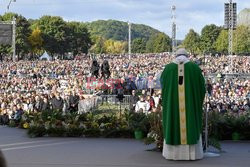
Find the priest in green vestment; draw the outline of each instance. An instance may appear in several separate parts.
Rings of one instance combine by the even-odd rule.
[[[165,68],[161,75],[162,94],[163,116],[163,128],[164,140],[163,155],[166,159],[175,160],[193,160],[202,159],[203,157],[202,141],[201,137],[202,131],[202,110],[203,102],[205,95],[205,83],[203,75],[201,70],[199,66],[189,60],[187,51],[183,48],[177,50],[175,58],[173,62],[165,66]]]

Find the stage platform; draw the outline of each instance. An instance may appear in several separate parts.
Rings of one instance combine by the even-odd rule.
[[[250,142],[246,141],[236,142],[228,141],[222,142],[223,151],[220,157],[208,158],[204,158],[203,160],[195,161],[169,161],[164,159],[159,152],[146,151],[154,146],[146,146],[143,142],[132,139],[114,139],[92,138],[52,138],[48,137],[38,138],[30,138],[26,136],[26,131],[21,129],[4,127],[0,126],[0,146],[8,162],[8,167],[248,167],[250,162]]]

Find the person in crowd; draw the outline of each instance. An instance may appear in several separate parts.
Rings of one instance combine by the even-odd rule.
[[[213,88],[211,83],[210,80],[208,80],[206,85],[206,89],[208,93],[209,96],[213,95],[212,94],[212,90]]]
[[[50,109],[50,105],[47,97],[43,97],[43,100],[41,106],[41,111],[48,111]]]
[[[28,98],[24,101],[23,102],[23,109],[24,111],[30,113],[28,112],[33,112],[34,108],[32,103],[31,102],[29,98]]]
[[[150,108],[150,105],[141,95],[140,99],[136,104],[135,108],[135,112],[139,112],[141,109],[143,112],[143,113],[147,114]]]
[[[136,104],[139,100],[139,98],[136,94],[136,90],[132,90],[132,94],[130,98],[130,111],[133,112],[135,111],[135,108]]]
[[[77,95],[75,91],[72,91],[69,97],[69,101],[70,109],[71,112],[75,112],[79,109],[77,108],[78,106],[79,100],[79,96]]]
[[[78,114],[82,114],[87,112],[86,109],[86,101],[84,97],[85,96],[80,96],[80,100],[78,104]]]
[[[78,105],[79,97],[76,96],[81,91],[90,94],[97,90],[99,82],[95,81],[89,84],[86,78],[91,76],[91,64],[92,60],[89,55],[81,54],[74,60],[34,61],[21,60],[17,62],[3,60],[0,64],[0,95],[1,115],[3,115],[2,111],[7,111],[9,118],[14,117],[13,107],[20,103],[24,112],[39,112],[48,109],[47,101],[43,106],[45,96],[49,104],[49,108],[56,107],[54,103],[53,107],[51,101],[59,101],[59,108],[75,112],[78,111]],[[219,56],[205,56],[205,58],[190,56],[190,60],[195,61],[202,61],[200,67],[209,79],[210,85],[207,85],[211,91],[211,95],[206,101],[211,105],[210,109],[216,109],[219,103],[221,113],[235,112],[239,114],[243,112],[248,112],[250,107],[249,99],[250,97],[250,85],[249,81],[250,65],[250,56],[236,56],[232,58],[224,55]],[[132,90],[137,90],[137,92],[143,92],[143,97],[146,98],[148,89],[160,89],[159,78],[161,72],[164,65],[173,61],[174,57],[168,53],[151,54],[133,54],[129,60],[129,54],[117,55],[102,54],[96,56],[96,61],[101,62],[108,61],[109,66],[109,70],[112,76],[111,80],[106,82],[114,91],[108,91],[108,94],[112,93],[117,96],[118,91],[115,87],[115,83],[119,83],[120,88],[121,83],[125,83],[127,78],[131,79],[128,85],[130,95]],[[70,108],[66,107],[69,102],[64,98],[67,93],[73,90],[70,94]],[[60,100],[55,100],[54,93],[60,92],[59,97]],[[220,81],[216,76],[219,72],[221,74]],[[157,101],[153,95],[155,103],[155,108],[157,105]],[[91,89],[86,86],[92,85]],[[109,85],[110,81],[114,82]],[[158,82],[158,85],[153,84]],[[231,60],[234,62],[232,65]],[[100,89],[98,92],[102,92]]]
[[[159,94],[156,93],[158,92],[154,92],[152,97],[153,97],[154,102],[155,104],[155,108],[157,108],[160,102],[160,98]]]
[[[19,122],[20,121],[22,116],[24,112],[22,108],[21,104],[17,104],[16,108],[14,110],[14,114],[13,112],[14,116],[14,120],[17,122]]]
[[[141,98],[142,96],[145,100],[146,99],[147,93],[148,92],[144,89],[143,89],[141,94]]]
[[[68,93],[64,94],[63,98],[62,96],[63,102],[63,113],[65,114],[70,111],[70,100],[69,102],[70,99],[68,94],[66,94]]]
[[[54,97],[52,97],[51,101],[51,105],[53,110],[62,110],[63,108],[63,100],[57,92],[57,95],[56,93]]]
[[[35,99],[34,110],[38,112],[40,112],[42,107],[42,102],[40,97],[38,96],[36,96]]]
[[[149,111],[151,112],[153,108],[155,108],[155,103],[153,97],[150,96],[149,94],[146,98],[146,101],[149,103],[150,107],[149,107]],[[150,93],[149,93],[150,94]]]
[[[0,114],[0,125],[8,125],[9,121],[9,118],[8,113],[6,108],[5,111],[4,109],[1,113],[3,114]]]

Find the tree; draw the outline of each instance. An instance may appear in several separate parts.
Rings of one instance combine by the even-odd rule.
[[[184,40],[182,44],[184,48],[192,54],[196,54],[200,53],[200,37],[198,33],[197,33],[192,29],[190,29],[189,33],[186,35]]]
[[[9,55],[11,54],[12,48],[8,45],[0,45],[0,60],[2,60],[4,56]]]
[[[55,54],[63,55],[65,53],[69,50],[69,46],[66,39],[67,39],[66,32],[67,27],[66,23],[61,17],[55,16],[42,16],[36,23],[42,33],[42,37],[44,42],[44,49],[50,53],[51,53],[52,57]]]
[[[126,51],[126,44],[127,46],[126,42],[116,41],[110,39],[110,40],[105,41],[104,45],[105,51],[105,53],[118,54],[125,53]]]
[[[28,38],[31,32],[30,28],[30,25],[26,18],[20,15],[13,13],[5,13],[1,18],[2,21],[12,21],[14,16],[16,19],[16,54],[18,57],[22,57],[26,55],[29,51],[30,47],[29,43]]]
[[[84,24],[77,22],[70,22],[68,23],[67,24],[67,29],[66,33],[67,37],[67,42],[69,46],[69,50],[71,53],[72,51],[74,56],[78,54],[79,53],[88,53],[88,51],[92,44],[92,42],[90,38],[90,34],[89,34],[88,30]]]
[[[243,54],[250,53],[250,27],[249,27],[242,25],[238,27],[237,28],[235,31],[233,46],[234,53],[239,54]]]
[[[215,46],[217,52],[225,54],[228,53],[228,31],[226,30],[222,30],[219,35],[216,41]]]
[[[142,38],[137,38],[133,40],[132,45],[132,49],[131,47],[132,53],[145,53],[146,51],[146,40]]]
[[[146,47],[146,51],[149,53],[157,53],[166,52],[171,50],[171,40],[166,34],[162,33],[158,33],[154,35],[149,39],[149,41],[147,43]]]
[[[207,25],[202,29],[201,34],[201,50],[206,53],[215,53],[216,49],[215,48],[215,44],[216,40],[220,33],[222,29],[222,28],[217,26],[213,24],[209,25]]]
[[[29,40],[31,47],[32,54],[38,55],[36,54],[41,54],[42,50],[43,42],[41,31],[38,27],[35,29],[34,29],[28,39],[29,39]]]
[[[104,43],[105,43],[105,39],[103,37],[99,36],[96,36],[92,37],[93,44],[94,43],[90,49],[90,51],[91,53],[100,54],[105,52]]]

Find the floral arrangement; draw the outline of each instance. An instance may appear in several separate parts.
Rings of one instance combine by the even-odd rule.
[[[84,137],[82,136],[89,137],[125,137],[123,138],[133,137],[133,132],[131,122],[136,122],[136,120],[131,120],[132,116],[128,116],[127,112],[121,113],[123,114],[110,112],[108,113],[87,113],[79,115],[75,113],[68,113],[64,115],[61,111],[47,111],[40,113],[25,113],[22,118],[18,125],[14,124],[13,127],[17,126],[21,128],[27,129],[29,137],[40,137],[44,136],[59,137]]]

